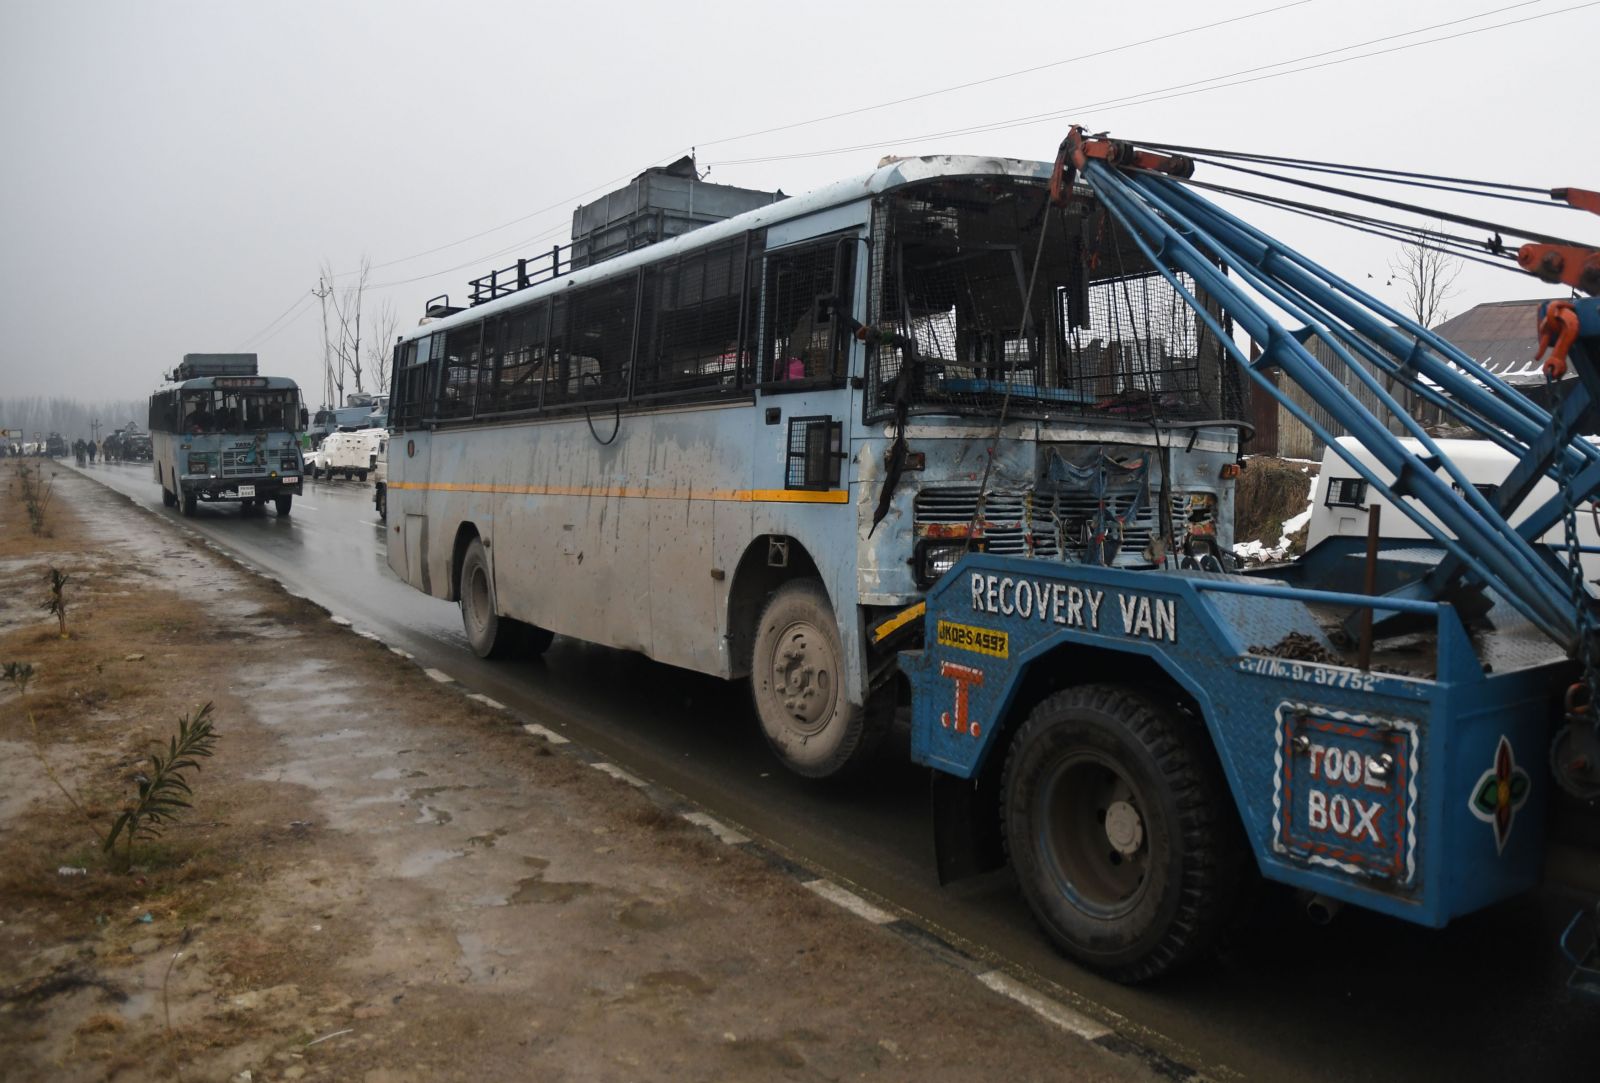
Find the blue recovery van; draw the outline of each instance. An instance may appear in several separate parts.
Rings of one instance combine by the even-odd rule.
[[[913,692],[912,757],[933,769],[940,878],[953,879],[1010,862],[1039,925],[1064,952],[1124,982],[1149,979],[1207,950],[1231,919],[1241,886],[1255,875],[1298,889],[1313,915],[1328,916],[1347,903],[1433,928],[1551,879],[1600,898],[1600,602],[1583,575],[1577,522],[1600,494],[1600,451],[1587,436],[1600,430],[1600,302],[1590,296],[1550,302],[1540,317],[1552,398],[1542,406],[1510,389],[1456,347],[1196,194],[1186,182],[1194,163],[1170,147],[1137,148],[1073,131],[1057,161],[1056,197],[1070,207],[1075,183],[1086,185],[1149,259],[1220,327],[1229,318],[1259,349],[1222,337],[1246,375],[1340,452],[1338,426],[1362,449],[1345,458],[1372,491],[1417,522],[1414,538],[1330,537],[1293,563],[1248,574],[1171,555],[1139,569],[1086,560],[1041,560],[984,552],[982,522],[970,524],[967,551],[914,608],[871,631],[875,639],[920,626],[921,638],[898,655]],[[1516,465],[1498,487],[1477,488],[1402,403],[1401,387],[1515,456]],[[1580,910],[1564,939],[1578,987],[1600,992],[1593,915]],[[1586,293],[1600,286],[1577,259],[1553,266],[1543,237],[1506,257]],[[1270,367],[1309,390],[1318,413],[1284,392]],[[1312,333],[1333,347],[1335,363],[1306,350]],[[1114,509],[1102,508],[1090,532],[1115,532]],[[1535,486],[1555,482],[1554,495],[1527,501]]]

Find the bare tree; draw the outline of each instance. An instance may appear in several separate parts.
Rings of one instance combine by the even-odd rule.
[[[1422,327],[1431,328],[1450,317],[1445,303],[1458,293],[1454,285],[1464,266],[1460,259],[1431,246],[1427,234],[1419,231],[1415,240],[1402,245],[1397,255],[1390,261],[1391,281],[1398,280],[1405,291],[1408,312]],[[1442,230],[1443,222],[1433,228]]]
[[[1431,245],[1427,232],[1419,231],[1413,241],[1403,244],[1390,263],[1391,283],[1397,282],[1404,288],[1407,311],[1420,326],[1430,329],[1445,321],[1450,315],[1445,303],[1459,292],[1453,287],[1464,266],[1461,260]],[[1439,420],[1426,410],[1419,411],[1420,405],[1412,388],[1403,388],[1401,401],[1407,412],[1425,422]],[[1392,376],[1386,381],[1391,394],[1395,391],[1395,380]],[[1441,220],[1430,228],[1441,232],[1444,224]]]
[[[370,260],[364,256],[351,284],[342,288],[333,288],[334,274],[328,261],[324,259],[318,296],[333,310],[334,322],[331,332],[324,312],[324,338],[325,362],[334,393],[333,407],[344,405],[346,374],[352,379],[355,391],[362,392],[364,373],[361,345],[361,329],[362,307],[370,269]]]
[[[390,301],[385,300],[379,308],[371,323],[367,356],[368,369],[373,373],[375,391],[381,395],[389,390],[393,342],[398,330],[399,320]]]

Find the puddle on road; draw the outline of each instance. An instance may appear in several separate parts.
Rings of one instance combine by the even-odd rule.
[[[400,861],[396,869],[396,875],[404,879],[414,879],[427,875],[440,866],[451,860],[463,856],[464,851],[449,849],[430,849],[411,853]]]
[[[489,981],[504,969],[504,963],[499,961],[514,957],[510,953],[497,950],[489,946],[481,936],[458,931],[456,938],[461,954],[460,962],[468,972],[467,982],[476,984]]]
[[[669,927],[677,923],[678,919],[669,908],[645,899],[635,899],[626,904],[617,911],[616,916],[617,921],[626,927],[642,931],[658,931]]]
[[[426,771],[389,767],[380,770],[368,776],[369,780],[384,781],[393,781],[403,779],[428,778]]]
[[[682,970],[665,970],[651,972],[641,975],[637,984],[644,989],[665,992],[684,992],[699,996],[706,996],[716,991],[716,985],[691,972]]]
[[[567,903],[574,899],[594,893],[599,887],[593,883],[578,881],[547,881],[540,877],[530,877],[518,881],[516,890],[507,898],[507,905],[520,905],[532,903]]]

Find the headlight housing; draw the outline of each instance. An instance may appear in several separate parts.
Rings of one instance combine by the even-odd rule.
[[[970,548],[965,540],[931,542],[925,541],[918,545],[914,559],[915,576],[919,586],[925,589],[930,586],[953,567]],[[979,548],[973,544],[972,549]]]
[[[209,473],[211,467],[210,456],[203,454],[190,454],[188,458],[188,474]]]

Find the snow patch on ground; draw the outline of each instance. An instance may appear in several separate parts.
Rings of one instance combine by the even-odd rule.
[[[1313,483],[1305,510],[1281,523],[1277,542],[1270,545],[1259,539],[1235,543],[1233,553],[1238,560],[1245,563],[1265,563],[1278,562],[1287,559],[1291,544],[1290,536],[1301,529],[1308,523],[1314,507],[1316,487]]]

